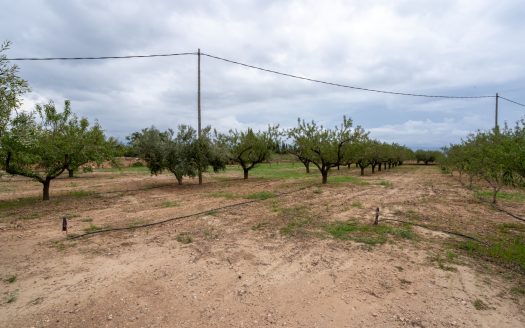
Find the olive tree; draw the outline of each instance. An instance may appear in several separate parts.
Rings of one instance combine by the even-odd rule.
[[[192,127],[185,125],[179,125],[177,133],[170,129],[164,132],[160,131],[154,127],[144,129],[140,132],[133,133],[128,139],[131,145],[136,152],[146,163],[152,174],[157,174],[167,170],[174,174],[177,180],[178,184],[182,184],[183,176],[195,177],[199,171],[206,172],[210,166],[216,171],[225,168],[225,158],[215,144],[211,139],[210,134],[211,127],[206,127],[198,138],[196,131]],[[200,179],[198,183],[203,183]]]

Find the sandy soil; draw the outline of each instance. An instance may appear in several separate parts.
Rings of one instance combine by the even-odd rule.
[[[416,227],[417,240],[393,239],[384,244],[375,246],[333,239],[319,230],[300,230],[294,235],[284,235],[280,230],[295,215],[306,215],[320,227],[325,223],[353,218],[368,223],[372,221],[374,208],[381,207],[381,218],[419,221],[438,228],[457,231],[481,238],[502,223],[516,221],[478,201],[453,178],[442,174],[434,167],[404,166],[363,178],[370,184],[339,183],[322,186],[312,179],[287,180],[241,179],[238,173],[207,176],[202,187],[189,179],[180,187],[172,176],[123,173],[91,173],[72,179],[63,178],[53,181],[50,202],[34,202],[0,209],[0,274],[4,277],[16,275],[15,282],[0,281],[0,327],[402,327],[525,327],[525,298],[511,294],[510,289],[523,282],[523,276],[510,270],[462,256],[442,268],[434,260],[447,252],[454,237],[444,233]],[[62,215],[70,218],[70,233],[80,234],[92,224],[101,227],[126,227],[204,211],[208,213],[145,228],[99,234],[68,241],[60,230]],[[23,197],[39,197],[40,186],[28,180],[3,176],[0,182],[0,202]],[[296,192],[219,211],[214,208],[246,201],[243,196],[259,191]],[[176,240],[182,235],[191,236],[192,242],[185,244]],[[479,299],[489,307],[480,311],[473,305]],[[7,302],[9,295],[16,295],[15,300]],[[513,211],[525,213],[522,206]]]

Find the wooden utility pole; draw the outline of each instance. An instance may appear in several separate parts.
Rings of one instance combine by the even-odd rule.
[[[201,71],[200,67],[201,59],[201,55],[200,48],[199,48],[197,53],[198,61],[198,91],[197,100],[198,120],[198,128],[197,133],[198,131],[198,137],[199,141],[200,141],[201,135],[201,78],[200,71]],[[202,184],[202,172],[199,166],[198,176],[199,182],[199,184]]]
[[[498,93],[496,93],[495,114],[495,129],[497,132],[498,128],[498,105],[499,97]]]

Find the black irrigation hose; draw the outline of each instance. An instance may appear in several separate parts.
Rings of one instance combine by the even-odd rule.
[[[491,206],[497,210],[506,214],[514,218],[515,219],[525,222],[525,218],[523,218],[504,209],[493,203],[490,203]],[[479,197],[474,197],[474,199],[478,201],[481,204],[488,204],[489,202]],[[465,184],[459,179],[455,179],[458,180],[460,182],[463,187],[467,188]]]
[[[94,231],[83,233],[85,234],[77,235],[67,238],[70,240],[81,238],[87,236],[91,236],[95,234],[110,232],[118,231],[131,230],[159,225],[169,222],[183,219],[187,218],[202,215],[214,211],[224,210],[225,209],[240,206],[257,202],[262,201],[261,199],[255,199],[251,200],[242,202],[228,205],[216,208],[208,209],[208,210],[177,217],[169,218],[164,220],[141,225],[127,227],[113,228]],[[304,190],[311,187],[310,186],[306,186],[295,190],[294,190],[277,194],[276,196],[281,196],[290,194]]]
[[[421,224],[413,222],[394,219],[380,219],[380,221],[393,221],[418,226],[429,230],[441,232],[452,235],[458,236],[467,239],[475,241],[484,245],[488,244],[474,237],[460,233],[452,231],[444,230],[438,228],[438,227]]]
[[[494,208],[512,217],[525,223],[525,219],[506,210],[500,207],[495,204],[491,204],[495,207]]]

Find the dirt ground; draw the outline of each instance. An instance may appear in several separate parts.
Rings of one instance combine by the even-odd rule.
[[[525,327],[525,297],[510,292],[523,284],[523,275],[510,269],[451,251],[451,243],[461,238],[437,230],[457,231],[481,239],[503,223],[515,223],[512,218],[474,199],[472,193],[451,177],[440,173],[438,167],[414,166],[399,167],[360,179],[355,169],[333,173],[353,176],[357,180],[319,185],[320,175],[312,171],[312,179],[268,179],[252,177],[244,182],[239,171],[206,175],[203,186],[187,178],[180,187],[172,175],[151,176],[143,172],[95,172],[71,179],[64,177],[52,182],[50,202],[39,202],[41,186],[24,178],[3,176],[0,181],[0,242],[0,327],[404,327]],[[416,220],[437,229],[413,228],[416,238],[407,239],[390,237],[387,242],[375,245],[349,240],[334,239],[322,229],[326,224],[351,219],[370,225],[376,207],[380,208],[382,219]],[[61,231],[61,217],[68,216],[71,234],[83,234],[86,229],[132,227],[199,212],[203,214],[148,227],[96,234],[69,240]],[[223,209],[213,209],[248,201],[247,197],[265,191],[273,197]],[[524,205],[508,204],[515,213],[525,213]],[[382,221],[380,225],[398,226],[395,221]]]

